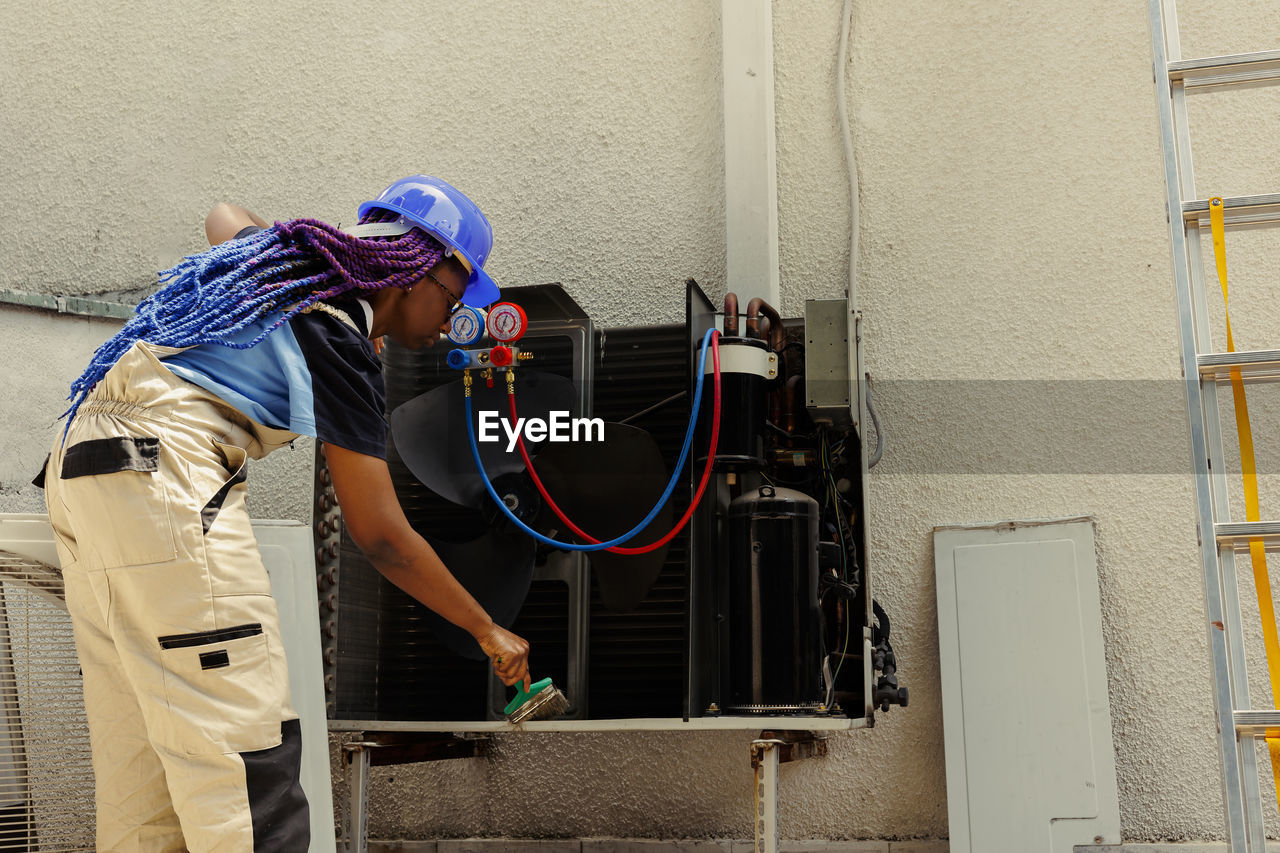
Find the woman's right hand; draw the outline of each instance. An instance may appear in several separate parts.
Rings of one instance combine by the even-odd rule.
[[[523,682],[523,689],[527,692],[530,685],[528,663],[529,643],[519,636],[505,629],[495,625],[486,635],[475,637],[481,648],[491,661],[497,676],[508,686]]]

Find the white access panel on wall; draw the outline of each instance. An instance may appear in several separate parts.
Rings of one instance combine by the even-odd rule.
[[[289,667],[289,680],[293,704],[300,717],[303,741],[301,781],[309,803],[312,833],[309,853],[334,853],[335,841],[314,561],[310,528],[297,522],[256,520],[253,527],[278,607],[281,632]],[[75,697],[51,708],[47,697],[32,689],[15,689],[22,705],[6,711],[11,715],[0,721],[11,731],[23,731],[28,718],[42,721],[52,714],[60,716],[65,748],[58,757],[63,776],[71,765],[90,773],[79,681],[70,642],[71,627],[61,603],[62,587],[60,574],[48,575],[0,559],[0,589],[13,584],[34,592],[53,609],[32,615],[40,626],[18,628],[11,612],[7,627],[13,657],[33,653],[22,644],[56,645],[72,674]],[[57,567],[58,560],[47,515],[0,513],[0,551]],[[38,801],[45,791],[55,798],[68,796],[62,789],[40,784],[40,755],[28,758],[30,767],[19,787],[32,802],[31,830],[44,841],[54,835],[71,833],[71,828],[40,826],[41,817],[48,814],[51,820],[67,821],[67,809],[43,809]],[[80,833],[93,840],[90,814],[77,814]],[[16,753],[0,750],[0,786],[12,771],[3,759]],[[4,655],[0,655],[0,677],[7,671]],[[91,798],[82,804],[68,804],[91,811]],[[44,731],[54,731],[57,727],[46,722]]]
[[[935,528],[934,539],[951,853],[1070,853],[1074,844],[1120,844],[1119,812],[1092,520],[1076,519]]]

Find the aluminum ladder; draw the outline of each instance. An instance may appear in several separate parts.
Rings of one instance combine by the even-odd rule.
[[[1229,848],[1234,853],[1261,853],[1266,849],[1255,741],[1280,729],[1280,711],[1251,709],[1234,557],[1239,550],[1247,554],[1250,540],[1262,539],[1268,550],[1280,549],[1280,521],[1231,522],[1217,390],[1235,368],[1246,382],[1280,378],[1280,350],[1223,353],[1211,351],[1207,296],[1201,250],[1201,231],[1209,226],[1209,199],[1196,197],[1186,102],[1188,89],[1280,83],[1280,50],[1184,60],[1180,54],[1175,0],[1149,0],[1155,83],[1164,162],[1173,265],[1179,311],[1182,365],[1191,436],[1200,550],[1203,565],[1207,623]],[[1225,226],[1280,224],[1280,193],[1222,199]]]

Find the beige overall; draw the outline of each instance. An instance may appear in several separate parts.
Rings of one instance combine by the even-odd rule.
[[[276,607],[245,508],[245,459],[259,458],[297,437],[294,433],[260,426],[211,394],[173,375],[157,358],[178,350],[138,343],[119,360],[81,405],[64,440],[60,430],[46,469],[46,498],[59,550],[82,670],[95,770],[98,851],[285,851],[303,853],[309,844],[307,805],[298,780],[301,744],[296,712],[292,709]]]

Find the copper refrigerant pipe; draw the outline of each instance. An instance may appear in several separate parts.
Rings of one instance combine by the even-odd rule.
[[[764,301],[759,297],[749,300],[746,311],[745,334],[747,337],[755,339],[759,337],[759,307]]]
[[[802,376],[792,375],[779,387],[769,392],[770,410],[769,420],[772,424],[788,434],[794,433],[796,419],[795,410],[798,386]]]
[[[730,292],[726,294],[724,301],[724,314],[723,333],[725,337],[738,336],[738,299],[736,293]]]
[[[793,433],[796,427],[797,420],[796,415],[799,385],[802,379],[801,375],[793,375],[787,379],[783,389],[782,421],[781,426],[787,433]]]
[[[760,330],[759,317],[762,313],[767,319],[768,324],[767,335],[770,350],[777,352],[781,350],[785,344],[785,332],[780,316],[776,310],[761,298],[757,297],[748,302],[746,328],[747,336],[760,339],[765,339],[765,334]]]

